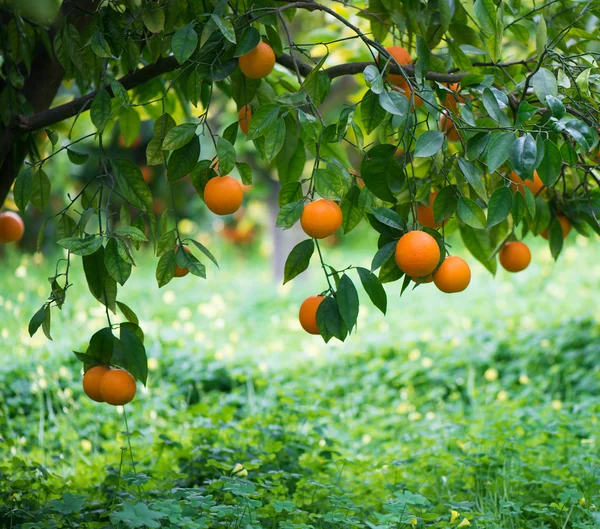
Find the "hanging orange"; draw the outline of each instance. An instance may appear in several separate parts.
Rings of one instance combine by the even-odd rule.
[[[508,241],[502,248],[499,253],[499,259],[500,263],[507,271],[515,273],[515,272],[519,272],[527,268],[531,260],[531,253],[527,245],[520,241]]]
[[[130,402],[135,397],[136,391],[136,382],[133,376],[127,371],[123,369],[111,369],[105,373],[103,377],[100,379],[99,392],[102,399],[109,404],[114,405],[124,405]]]
[[[250,105],[245,105],[240,109],[238,114],[239,122],[239,126],[243,133],[247,135],[248,133],[250,121],[252,117],[252,113]]]
[[[100,382],[103,377],[109,370],[106,366],[98,365],[92,367],[85,372],[82,382],[85,394],[92,400],[96,402],[105,402],[100,393]]]
[[[432,192],[429,196],[429,205],[418,204],[417,209],[417,220],[422,226],[431,228],[436,229],[443,225],[447,221],[439,222],[435,222],[433,206],[436,195],[437,197],[437,192]]]
[[[209,210],[218,215],[226,215],[234,213],[238,210],[242,203],[243,199],[243,191],[241,185],[237,180],[230,176],[212,177],[206,185],[204,191],[204,200]]]
[[[397,243],[395,251],[395,259],[398,266],[406,275],[413,277],[425,277],[432,273],[439,264],[440,256],[440,249],[435,239],[427,233],[422,231],[411,231],[402,236]]]
[[[334,234],[341,226],[343,219],[341,209],[336,202],[325,199],[319,199],[305,205],[300,220],[302,228],[308,236],[317,239],[322,239]]]
[[[468,263],[458,256],[448,256],[443,262],[437,271],[433,275],[434,283],[440,291],[447,293],[453,293],[460,292],[466,289],[470,282],[471,276],[471,272]]]
[[[14,212],[9,211],[0,213],[0,243],[5,243],[18,242],[23,237],[24,231],[24,223],[20,216]]]
[[[513,191],[518,191],[524,195],[524,186],[530,189],[534,196],[538,194],[544,187],[543,181],[539,178],[537,171],[534,171],[534,180],[524,180],[519,177],[516,172],[512,171],[509,178],[515,184],[510,184]]]
[[[319,307],[325,298],[324,296],[311,296],[306,298],[301,305],[299,312],[299,320],[303,328],[307,333],[315,335],[320,334],[316,320],[316,314]]]
[[[563,215],[559,214],[556,217],[559,222],[561,226],[562,234],[564,240],[571,231],[572,225],[569,219]],[[549,225],[541,234],[542,238],[548,239],[549,235]]]
[[[241,71],[247,77],[253,79],[262,79],[271,73],[274,68],[276,58],[272,48],[266,43],[261,41],[253,50],[246,54],[241,56],[238,60]]]

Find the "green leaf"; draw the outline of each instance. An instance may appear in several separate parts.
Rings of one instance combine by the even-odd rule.
[[[248,53],[257,47],[260,41],[260,33],[256,28],[252,27],[248,27],[243,31],[236,48],[233,57],[239,57]]]
[[[206,267],[193,255],[184,250],[182,247],[178,247],[176,251],[176,264],[181,268],[187,268],[194,275],[202,278],[206,278]]]
[[[146,148],[146,165],[151,166],[160,165],[166,163],[168,153],[162,150],[162,141],[159,137],[154,137],[148,144]]]
[[[534,217],[536,213],[537,201],[532,192],[528,187],[525,187],[524,190],[526,206],[529,213],[531,217]]]
[[[480,132],[475,134],[467,140],[467,149],[466,153],[468,159],[473,161],[478,160],[488,144],[490,140],[491,134],[488,132]]]
[[[142,21],[148,30],[153,33],[160,33],[164,28],[165,18],[165,14],[162,7],[157,2],[153,2],[148,5],[146,5],[142,11]]]
[[[495,32],[496,28],[496,9],[493,0],[476,0],[474,4],[474,9],[475,17],[486,33],[491,34]]]
[[[28,331],[31,338],[34,335],[42,324],[45,318],[45,314],[47,309],[47,305],[45,303],[34,315],[31,319],[28,326]]]
[[[117,301],[117,305],[125,317],[128,321],[137,325],[139,325],[139,320],[137,316],[133,310],[127,305],[124,303]]]
[[[272,126],[266,130],[264,137],[264,151],[267,161],[270,162],[274,159],[281,150],[284,144],[286,135],[286,127],[284,119],[278,118]]]
[[[138,335],[141,330],[136,324],[131,323],[127,324],[121,324],[120,329],[120,340],[122,347],[123,354],[122,363],[118,363],[133,375],[135,379],[146,385],[148,372],[147,359],[146,351],[143,343]],[[135,332],[132,328],[133,326],[137,327],[136,331],[139,329],[139,332]]]
[[[152,195],[148,186],[144,180],[141,172],[136,164],[130,160],[122,159],[114,159],[110,162],[121,193],[132,205],[149,213],[152,213]]]
[[[71,149],[67,149],[67,153],[68,157],[71,162],[72,163],[76,165],[83,165],[89,158],[89,154],[85,153],[80,153]]]
[[[93,52],[99,57],[108,58],[112,58],[112,54],[108,43],[102,34],[97,30],[93,35],[91,41],[91,47]]]
[[[191,23],[179,29],[172,37],[172,51],[179,64],[183,64],[195,51],[198,45],[198,35],[196,32],[192,23]]]
[[[235,33],[234,29],[230,21],[217,15],[212,12],[211,17],[220,31],[224,37],[232,43],[236,45],[236,40]]]
[[[346,182],[340,173],[327,169],[317,169],[314,174],[314,183],[316,191],[321,197],[332,200],[340,200],[344,197],[347,187]]]
[[[546,103],[550,109],[553,117],[557,119],[561,119],[565,115],[566,111],[565,107],[561,99],[558,98],[551,95],[547,95],[546,98]]]
[[[488,171],[491,173],[495,172],[501,165],[505,163],[509,156],[511,146],[514,140],[514,134],[511,132],[502,133],[492,134],[492,135],[487,148],[487,161]]]
[[[110,515],[110,519],[113,524],[118,526],[121,522],[129,528],[132,529],[142,528],[157,529],[162,526],[157,520],[166,517],[162,512],[150,510],[145,503],[140,502],[135,504],[129,503],[124,503],[119,511],[113,511]]]
[[[484,229],[486,226],[486,220],[485,213],[477,203],[469,198],[465,197],[460,197],[458,201],[457,212],[458,217],[466,224],[476,229]]]
[[[49,179],[45,172],[40,168],[38,171],[34,173],[32,180],[31,197],[31,202],[39,211],[43,212],[49,203],[51,190],[51,184]]]
[[[373,304],[385,315],[387,308],[387,296],[385,290],[378,280],[376,275],[367,269],[361,267],[357,267],[357,271],[363,287]]]
[[[127,91],[119,81],[114,78],[110,80],[110,86],[114,96],[120,105],[125,106],[130,105],[130,100],[129,95]]]
[[[300,218],[302,214],[304,207],[304,200],[302,199],[295,202],[292,202],[283,206],[280,210],[277,217],[276,226],[284,229],[288,229],[292,227]]]
[[[550,95],[556,97],[558,94],[558,88],[556,79],[553,73],[544,68],[540,68],[532,77],[532,87],[536,95],[541,103],[545,103],[547,96]]]
[[[553,258],[556,260],[561,252],[563,247],[563,237],[562,228],[560,223],[557,217],[554,217],[550,223],[548,230],[549,231],[548,235],[550,250]]]
[[[182,147],[172,152],[168,162],[167,175],[169,181],[171,182],[184,177],[190,173],[198,161],[200,154],[200,143],[199,139],[196,135],[191,141]]]
[[[417,35],[417,43],[416,47],[417,53],[417,61],[415,67],[415,76],[421,85],[429,69],[430,59],[431,53],[425,39],[421,35]],[[449,24],[450,12],[450,7],[448,4],[448,0],[441,0],[438,4],[440,11],[440,17],[444,17],[447,21],[442,22],[442,25],[447,31],[448,27],[445,23]]]
[[[163,254],[159,260],[156,271],[156,277],[159,288],[169,283],[173,279],[175,271],[176,265],[176,257],[174,249],[171,249]]]
[[[525,124],[532,116],[538,112],[538,108],[530,104],[526,101],[522,101],[519,105],[517,113],[517,117],[516,124],[518,126]]]
[[[473,67],[471,62],[466,54],[462,51],[460,47],[453,42],[448,40],[448,47],[454,64],[460,71],[467,72],[472,71]]]
[[[493,62],[497,63],[500,59],[502,52],[504,25],[503,19],[504,15],[504,2],[501,1],[496,14],[495,30],[491,34],[487,42],[487,47]]]
[[[511,164],[516,173],[523,179],[532,179],[537,155],[537,149],[536,142],[531,135],[528,133],[514,140],[511,146],[509,156]]]
[[[562,163],[562,157],[559,149],[555,143],[550,140],[546,140],[544,143],[544,155],[539,166],[537,168],[538,175],[546,187],[550,187],[554,185],[560,175]]]
[[[450,185],[441,189],[436,196],[433,204],[434,218],[435,222],[442,222],[453,215],[456,211],[458,203],[458,195],[455,186]]]
[[[107,244],[104,253],[104,260],[107,271],[112,278],[120,284],[124,285],[131,275],[132,265],[122,259],[119,253],[117,240],[113,238],[110,238]]]
[[[476,229],[461,223],[460,228],[461,237],[466,247],[473,256],[487,269],[494,275],[497,269],[497,261],[495,258],[491,259],[488,257],[493,253],[494,247],[489,231],[482,229]]]
[[[15,203],[20,211],[23,212],[27,206],[31,199],[33,183],[33,167],[28,167],[18,174],[14,184],[13,193]]]
[[[252,185],[253,180],[252,179],[252,172],[251,168],[248,163],[242,162],[237,162],[235,164],[243,184],[246,185]]]
[[[344,273],[339,281],[336,299],[339,311],[350,332],[353,329],[357,322],[359,310],[359,300],[358,293],[351,279]]]
[[[458,163],[461,170],[467,181],[473,188],[479,197],[485,201],[487,201],[487,191],[485,187],[484,174],[479,167],[463,158],[458,158]]]
[[[501,109],[494,93],[489,87],[486,87],[483,92],[482,102],[486,110],[490,117],[503,126],[508,126],[508,119]]]
[[[97,130],[102,131],[110,118],[112,111],[112,101],[110,95],[105,89],[100,89],[92,102],[90,109],[90,117],[92,122],[97,129]]]
[[[442,132],[435,130],[429,130],[422,133],[417,140],[414,155],[416,157],[429,157],[435,155],[442,148],[444,141],[444,136]]]
[[[542,14],[539,18],[537,23],[536,38],[536,51],[539,59],[541,60],[543,53],[545,49],[547,38],[547,29],[545,20]]]
[[[379,248],[372,260],[371,267],[371,271],[376,271],[388,261],[395,253],[395,249],[397,245],[397,241],[393,240]]]
[[[197,125],[194,123],[185,123],[168,130],[162,143],[162,149],[167,150],[174,150],[182,147],[192,140],[192,139],[196,134]]]
[[[307,269],[314,251],[314,241],[311,239],[307,239],[296,245],[289,254],[284,267],[284,279],[283,284],[284,284],[293,279]]]
[[[219,268],[218,262],[217,261],[213,254],[202,244],[194,239],[189,239],[196,247],[199,250],[207,257]]]
[[[404,220],[392,209],[385,208],[381,207],[371,207],[370,211],[375,217],[378,221],[385,225],[397,230],[402,231],[406,231],[406,226]]]
[[[395,203],[396,199],[391,190],[392,183],[399,185],[403,180],[403,175],[401,166],[395,158],[396,146],[389,144],[385,144],[376,146],[369,150],[363,159],[361,165],[361,176],[367,188],[377,197],[387,202]]]
[[[406,96],[395,91],[389,92],[384,91],[379,94],[379,102],[382,108],[393,115],[403,116],[409,113],[409,101]]]
[[[369,89],[359,104],[360,112],[361,122],[367,134],[370,134],[383,120],[386,114],[386,112],[381,105],[379,101],[379,97],[372,91]]]
[[[119,119],[120,129],[124,139],[126,146],[130,146],[140,133],[141,121],[138,112],[132,107],[124,107],[119,114]]]
[[[382,74],[379,70],[375,65],[368,65],[363,72],[363,74],[366,83],[373,93],[379,94],[385,91]]]
[[[326,343],[332,336],[342,341],[346,338],[348,331],[347,327],[339,311],[338,305],[334,299],[330,297],[326,297],[321,303],[318,308],[316,316],[317,324],[319,330]]]
[[[92,235],[84,238],[71,237],[58,240],[57,244],[62,247],[77,255],[84,256],[90,255],[96,252],[102,245],[102,238],[96,235]]]
[[[505,220],[512,209],[512,193],[508,187],[501,187],[494,191],[490,198],[488,206],[488,218],[487,223],[488,227],[494,226]]]
[[[246,138],[248,140],[256,139],[264,135],[267,131],[270,128],[274,125],[278,118],[280,107],[274,104],[266,104],[268,105],[261,106],[252,116],[249,126],[248,134]]]

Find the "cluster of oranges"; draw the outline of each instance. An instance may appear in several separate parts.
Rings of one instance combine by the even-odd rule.
[[[0,213],[0,243],[11,243],[20,241],[24,233],[24,223],[20,216],[16,213],[9,211]]]
[[[132,401],[136,393],[136,382],[133,376],[127,371],[123,369],[115,369],[100,365],[92,367],[86,371],[83,377],[83,388],[86,395],[95,402],[105,402],[113,406],[124,405]]]

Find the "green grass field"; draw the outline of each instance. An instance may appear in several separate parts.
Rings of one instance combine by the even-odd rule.
[[[158,289],[153,278],[154,257],[138,256],[139,267],[120,295],[140,316],[151,366],[148,388],[141,388],[127,412],[93,403],[82,393],[80,364],[71,351],[84,349],[90,336],[106,324],[103,310],[87,291],[79,261],[75,261],[74,285],[62,312],[53,311],[53,342],[27,335],[27,321],[45,299],[53,260],[10,252],[1,264],[0,327],[3,361],[0,365],[0,527],[20,528],[95,527],[136,528],[321,528],[472,527],[495,529],[600,528],[598,436],[600,365],[600,310],[597,304],[600,252],[594,242],[572,235],[557,265],[551,259],[547,248],[532,242],[534,261],[526,272],[514,276],[500,271],[494,280],[479,264],[473,264],[474,279],[466,292],[450,297],[425,284],[399,297],[400,283],[387,285],[389,304],[386,318],[373,308],[362,291],[358,331],[343,344],[305,335],[297,322],[297,310],[303,298],[323,289],[324,281],[316,262],[304,278],[283,287],[272,282],[269,258],[212,242],[222,269],[210,268],[206,282],[190,276]],[[357,232],[345,246],[326,250],[327,260],[336,265],[369,265],[375,243],[366,248]]]

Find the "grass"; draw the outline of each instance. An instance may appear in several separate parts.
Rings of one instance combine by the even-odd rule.
[[[104,314],[85,290],[79,269],[63,312],[53,312],[53,342],[27,336],[26,323],[44,299],[51,260],[10,252],[3,264],[0,328],[5,358],[0,373],[0,527],[249,527],[314,528],[476,527],[494,529],[599,527],[598,452],[599,316],[595,300],[600,273],[597,248],[583,238],[571,237],[558,265],[551,261],[547,248],[533,244],[534,261],[528,270],[515,276],[500,272],[495,280],[475,263],[473,283],[465,293],[449,297],[424,284],[398,298],[399,284],[388,285],[389,307],[385,318],[364,299],[357,333],[344,344],[323,344],[318,337],[306,337],[297,324],[297,308],[304,297],[322,289],[324,280],[314,265],[307,276],[284,288],[271,282],[269,259],[212,242],[222,270],[210,268],[207,282],[189,276],[160,290],[150,280],[154,259],[146,254],[120,297],[138,312],[146,336],[151,368],[149,383],[127,408],[128,436],[122,410],[92,403],[81,394],[79,365],[71,351],[83,348],[92,333],[105,325]],[[366,249],[359,232],[343,246],[326,250],[326,258],[336,265],[368,265],[374,242]]]

